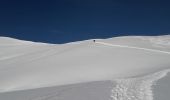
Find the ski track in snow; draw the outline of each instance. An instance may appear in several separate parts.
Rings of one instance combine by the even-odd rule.
[[[116,47],[127,48],[136,49],[148,51],[161,53],[170,54],[170,52],[158,50],[154,49],[150,49],[146,48],[136,47],[124,45],[119,45],[113,44],[102,42],[95,42],[95,43],[103,45]]]
[[[111,80],[114,84],[116,81],[116,86],[113,87],[111,91],[111,93],[110,100],[153,100],[152,86],[156,83],[156,81],[166,76],[168,72],[170,72],[169,68],[168,70],[165,70],[151,74],[152,75],[148,75],[141,77],[133,78],[121,79],[117,79]],[[64,94],[65,91],[68,91],[72,88],[67,88],[60,91],[56,91],[39,96],[25,99],[28,100],[60,100],[60,95],[61,97],[63,93]]]
[[[156,81],[166,76],[168,72],[170,72],[169,68],[168,70],[165,70],[151,74],[152,75],[148,75],[141,77],[135,78],[121,79],[117,79],[112,81],[117,83],[115,87],[114,86],[112,90],[111,91],[111,96],[112,100],[153,100],[152,86],[156,83]]]
[[[142,77],[135,78],[119,79],[113,80],[113,82],[116,82],[116,86],[111,90],[111,96],[112,100],[153,100],[152,86],[153,86],[156,81],[166,76],[168,72],[170,72],[169,68],[168,70],[164,70],[153,74],[144,76]],[[102,42],[95,42],[98,44],[109,46],[125,48],[137,49],[142,50],[148,51],[161,53],[170,54],[170,52],[158,50],[145,48],[136,47],[123,45],[118,45]]]

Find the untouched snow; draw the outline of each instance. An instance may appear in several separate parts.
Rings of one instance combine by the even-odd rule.
[[[170,82],[170,73],[169,73],[163,78],[162,78],[156,82],[156,83],[153,87],[154,100],[169,100],[170,96],[170,90],[169,86]]]
[[[0,93],[0,100],[110,100],[110,90],[112,89],[113,83],[109,81],[98,81],[96,82],[91,82],[87,83],[75,84],[63,86],[48,87],[36,89],[26,90],[3,93]]]
[[[0,93],[6,93],[14,91],[40,88],[73,84],[88,82],[99,81],[103,81],[110,80],[114,83],[116,83],[116,86],[113,86],[111,93],[111,98],[114,100],[153,100],[152,86],[154,82],[163,77],[169,72],[170,64],[170,36],[137,36],[119,37],[107,39],[96,39],[95,43],[91,40],[70,43],[59,45],[40,43],[36,43],[27,41],[23,41],[9,38],[5,37],[0,37]],[[53,100],[51,99],[39,99],[42,100]],[[39,100],[38,98],[33,100]]]

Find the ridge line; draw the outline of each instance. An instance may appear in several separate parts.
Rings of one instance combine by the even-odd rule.
[[[157,52],[161,53],[170,54],[170,52],[159,50],[146,48],[138,47],[130,46],[124,45],[120,45],[108,43],[102,42],[95,42],[95,43],[103,45],[117,47],[124,48],[128,48],[135,49],[148,51]]]

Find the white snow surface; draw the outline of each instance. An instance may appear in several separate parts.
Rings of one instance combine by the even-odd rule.
[[[6,92],[39,88],[44,87],[48,87],[65,85],[96,81],[110,80],[118,84],[113,88],[111,92],[111,96],[113,100],[153,100],[152,86],[154,82],[163,77],[169,72],[170,64],[170,35],[163,36],[132,36],[118,37],[106,39],[96,39],[95,43],[91,40],[82,41],[69,43],[65,44],[53,44],[37,43],[26,41],[19,40],[6,37],[0,37],[0,93]]]

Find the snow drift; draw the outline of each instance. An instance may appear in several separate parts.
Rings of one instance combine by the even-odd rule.
[[[168,71],[169,73],[170,63],[170,36],[139,36],[119,37],[107,39],[96,39],[95,43],[91,40],[69,43],[60,45],[58,44],[53,44],[37,43],[25,41],[18,40],[5,37],[0,37],[0,92],[7,92],[11,91],[31,89],[35,88],[57,86],[64,85],[94,81],[111,80],[117,83],[117,87],[113,87],[111,96],[113,100],[151,100],[153,99],[151,87],[153,82],[165,76]]]

